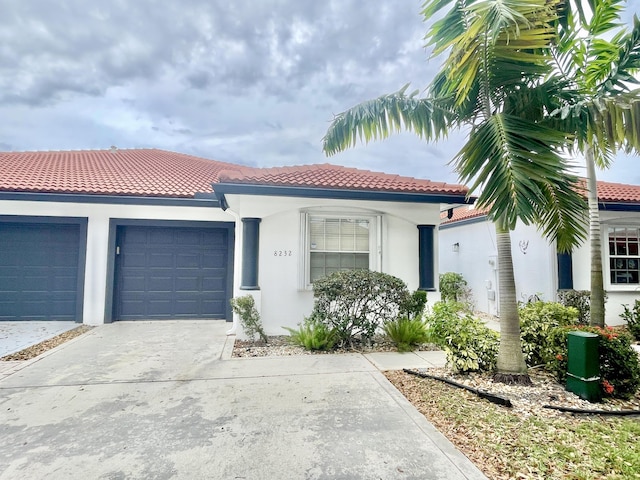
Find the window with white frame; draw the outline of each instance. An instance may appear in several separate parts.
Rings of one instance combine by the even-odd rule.
[[[305,237],[306,263],[304,284],[308,287],[316,280],[337,271],[363,269],[375,269],[377,264],[377,250],[378,240],[377,227],[379,221],[377,216],[354,216],[306,214],[306,233]]]
[[[638,285],[640,282],[640,254],[639,250],[640,238],[640,227],[618,226],[613,226],[608,228],[608,243],[610,283],[613,285]]]

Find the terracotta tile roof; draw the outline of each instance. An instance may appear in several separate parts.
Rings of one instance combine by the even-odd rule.
[[[453,216],[449,219],[447,216],[447,211],[441,212],[440,217],[442,221],[441,223],[442,225],[446,224],[483,216],[487,215],[487,210],[483,209],[476,209],[475,206],[462,206],[464,207],[453,208]]]
[[[220,181],[226,183],[240,183],[244,184],[337,189],[365,190],[412,193],[466,194],[468,190],[465,186],[396,175],[344,167],[330,164],[318,164],[314,165],[294,166],[275,168],[243,168],[230,172],[225,171],[220,173]]]
[[[73,193],[117,195],[177,197],[193,197],[196,192],[212,192],[211,183],[216,182],[220,171],[238,167],[232,164],[209,160],[188,155],[155,149],[107,150],[16,152],[0,152],[0,191],[52,193]]]
[[[598,198],[599,202],[608,203],[608,202],[619,203],[640,203],[640,185],[633,185],[609,182],[599,181],[597,183]],[[448,219],[446,211],[441,212],[441,220],[443,225],[486,215],[487,209],[477,209],[473,206],[462,206],[454,209],[452,218]]]
[[[252,168],[156,149],[113,149],[108,150],[17,152],[0,152],[0,191],[12,192],[65,193],[142,196],[181,197],[192,198],[196,192],[212,192],[211,184],[222,182],[258,185],[291,186],[339,189],[448,194],[466,194],[467,187],[326,164],[277,168]]]
[[[598,198],[600,202],[611,202],[634,203],[640,203],[640,185],[632,185],[599,181],[597,183]]]

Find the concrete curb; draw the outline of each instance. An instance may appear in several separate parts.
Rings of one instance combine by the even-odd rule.
[[[47,357],[56,353],[60,350],[90,335],[94,334],[97,329],[103,325],[95,326],[90,330],[57,346],[48,350],[33,358],[28,360],[24,360],[0,362],[0,380],[1,380],[21,370],[26,367],[35,363]],[[8,364],[6,368],[3,364]]]
[[[464,477],[473,480],[486,480],[487,478],[472,462],[472,461],[456,448],[448,438],[447,438],[428,421],[406,398],[381,372],[376,372],[371,374],[385,391],[398,405],[404,412],[425,434],[437,447],[458,469]]]

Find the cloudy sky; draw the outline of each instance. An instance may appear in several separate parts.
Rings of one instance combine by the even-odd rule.
[[[459,133],[437,144],[427,144],[405,132],[386,141],[358,147],[327,159],[321,151],[321,140],[333,116],[358,102],[395,91],[409,81],[414,88],[425,88],[440,65],[439,59],[430,60],[422,40],[426,27],[420,15],[421,0],[186,0],[167,2],[147,0],[0,0],[3,22],[0,40],[0,151],[126,148],[160,148],[236,163],[259,166],[277,166],[327,162],[454,183],[457,177],[447,165],[465,138]],[[620,157],[610,171],[599,174],[601,179],[640,184],[639,157]],[[629,0],[624,21],[630,26],[632,14],[640,9],[640,0]]]

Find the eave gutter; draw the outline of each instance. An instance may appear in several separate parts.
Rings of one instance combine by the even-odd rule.
[[[619,211],[636,212],[640,212],[640,203],[611,202],[605,202],[598,202],[599,210],[608,211]]]
[[[0,200],[75,203],[106,204],[127,205],[144,205],[167,206],[187,206],[220,208],[220,204],[214,193],[208,193],[196,194],[193,198],[171,197],[150,197],[118,195],[96,195],[90,194],[56,193],[18,192],[0,192]]]
[[[265,185],[226,183],[211,184],[220,205],[223,210],[229,207],[224,195],[231,194],[238,194],[262,196],[274,196],[352,200],[383,201],[405,203],[432,203],[471,204],[475,199],[462,194],[426,193],[344,189],[300,187]]]

